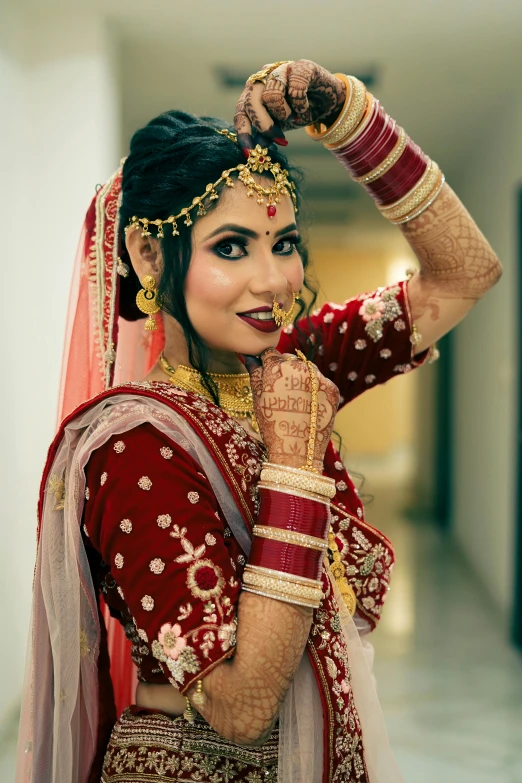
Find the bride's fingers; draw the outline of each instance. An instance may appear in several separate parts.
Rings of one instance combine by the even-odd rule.
[[[288,119],[292,111],[286,99],[286,82],[283,78],[272,74],[262,94],[262,100],[264,105],[271,116],[277,121],[284,122]]]

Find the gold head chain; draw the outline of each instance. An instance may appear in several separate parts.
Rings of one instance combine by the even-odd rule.
[[[247,189],[247,196],[252,197],[257,194],[257,204],[266,205],[269,218],[273,218],[277,211],[276,204],[280,203],[282,195],[290,195],[297,213],[297,202],[294,183],[290,181],[288,171],[282,168],[280,164],[272,162],[267,148],[263,148],[258,144],[250,153],[246,163],[224,171],[219,179],[207,185],[204,194],[193,199],[191,205],[182,209],[177,215],[172,215],[165,219],[131,216],[128,227],[141,229],[141,235],[145,237],[151,235],[150,226],[157,226],[157,238],[164,238],[164,226],[172,225],[172,236],[179,236],[178,221],[182,219],[185,225],[189,227],[193,224],[192,213],[197,207],[197,216],[205,216],[210,202],[219,199],[218,187],[224,183],[226,187],[235,188],[231,175],[237,173],[238,179]],[[274,177],[274,184],[270,187],[264,187],[254,178],[254,174],[262,174],[267,171]],[[237,135],[225,129],[216,131],[237,144]]]

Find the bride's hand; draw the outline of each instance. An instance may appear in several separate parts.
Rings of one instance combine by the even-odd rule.
[[[245,357],[250,374],[256,416],[270,462],[297,468],[303,467],[307,460],[307,451],[310,434],[311,392],[310,372],[306,363],[294,356],[281,354],[275,349],[268,349],[261,354],[262,367],[252,357]],[[314,367],[318,383],[318,413],[313,465],[316,470],[322,471],[324,454],[330,440],[339,401],[339,393],[337,387]]]
[[[328,125],[332,124],[342,109],[346,96],[346,88],[344,83],[324,68],[310,60],[298,60],[277,66],[266,78],[266,84],[261,81],[246,84],[236,107],[234,119],[239,145],[244,149],[252,149],[254,145],[253,133],[257,132],[268,142],[274,142],[286,145],[283,131],[301,127],[321,121]]]

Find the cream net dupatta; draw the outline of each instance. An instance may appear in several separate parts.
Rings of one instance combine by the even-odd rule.
[[[152,399],[121,394],[98,403],[68,419],[51,458],[41,492],[39,540],[35,573],[32,617],[20,729],[16,783],[86,783],[97,748],[97,733],[100,720],[98,694],[98,660],[102,641],[98,604],[80,531],[85,489],[84,469],[92,452],[112,436],[149,420],[200,463],[210,482],[236,539],[248,556],[250,539],[240,513],[206,446],[183,419],[166,406]],[[121,189],[121,168],[97,193],[86,216],[73,280],[60,399],[60,416],[67,415],[74,407],[117,382],[142,378],[161,350],[162,330],[153,342],[144,340],[141,323],[127,323],[118,317],[118,213]],[[323,776],[323,719],[321,701],[312,668],[305,654],[280,711],[279,783],[321,783]],[[355,702],[363,729],[364,756],[371,783],[399,783],[402,779],[391,754],[374,683],[355,624],[337,593],[343,632],[347,643]]]

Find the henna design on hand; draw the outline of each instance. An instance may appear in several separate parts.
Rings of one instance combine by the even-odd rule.
[[[284,131],[305,126],[317,122],[323,122],[328,125],[332,124],[342,109],[346,98],[346,85],[324,68],[309,60],[300,60],[277,67],[277,78],[271,77],[265,85],[259,83],[246,85],[237,104],[234,117],[234,122],[240,145],[253,145],[252,134],[253,127],[264,135],[272,126],[275,119]]]
[[[300,468],[306,460],[307,448],[310,433],[311,389],[310,375],[306,364],[295,357],[283,357],[276,350],[264,351],[262,358],[264,367],[255,369],[251,374],[251,381],[258,424],[271,461]],[[338,388],[315,368],[319,383],[317,428],[314,459],[314,467],[321,470],[324,454],[331,436],[339,400]]]

